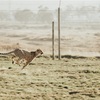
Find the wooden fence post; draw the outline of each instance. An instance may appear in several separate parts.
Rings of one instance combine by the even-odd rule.
[[[54,52],[54,22],[52,22],[52,59],[54,60],[55,59]]]
[[[58,59],[60,60],[61,59],[60,48],[60,6],[58,9]]]

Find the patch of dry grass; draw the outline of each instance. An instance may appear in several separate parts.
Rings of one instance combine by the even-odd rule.
[[[19,67],[16,65],[12,65],[10,61],[5,61],[4,58],[0,58],[3,60],[0,60],[0,99],[7,100],[23,100],[21,99],[30,100],[91,100],[99,100],[100,98],[100,69],[100,64],[99,59],[81,58],[76,59],[72,58],[71,59],[65,58],[64,58],[60,61],[56,59],[54,62],[50,57],[44,56],[45,57],[40,57],[32,61],[32,63],[27,66],[24,70],[21,70],[21,67]]]

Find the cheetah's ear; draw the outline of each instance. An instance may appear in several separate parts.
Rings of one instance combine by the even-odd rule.
[[[40,49],[35,50],[39,53],[43,54],[43,51]]]
[[[41,51],[41,49],[37,49],[36,51]]]

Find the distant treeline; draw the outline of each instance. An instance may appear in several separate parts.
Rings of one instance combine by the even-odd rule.
[[[0,21],[10,21],[24,23],[45,23],[49,24],[50,23],[54,20],[56,23],[57,21],[57,9],[55,10],[49,10],[49,8],[47,7],[39,6],[37,11],[32,10],[28,9],[21,10],[11,11],[0,11]],[[62,23],[73,22],[100,22],[100,7],[90,6],[83,6],[79,8],[75,8],[71,5],[67,6],[66,6],[65,10],[62,10],[61,8],[61,21]]]

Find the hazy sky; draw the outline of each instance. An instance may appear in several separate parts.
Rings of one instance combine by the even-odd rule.
[[[47,6],[50,10],[54,10],[58,8],[59,4],[59,2],[60,0],[0,0],[0,10],[10,10],[8,9],[12,10],[21,9],[26,9],[37,10],[40,5]],[[62,7],[63,9],[67,6],[65,5],[69,5],[78,6],[78,7],[83,5],[87,6],[92,5],[96,6],[100,6],[100,0],[61,0],[61,9]]]

